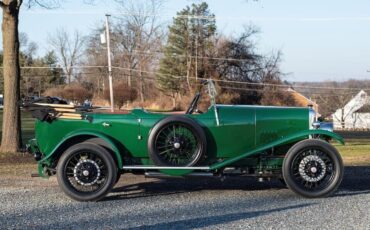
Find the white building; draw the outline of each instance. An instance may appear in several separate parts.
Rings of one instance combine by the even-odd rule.
[[[361,90],[358,94],[349,101],[343,108],[339,108],[332,116],[333,119],[334,129],[340,130],[341,129],[370,129],[370,97],[365,91]]]

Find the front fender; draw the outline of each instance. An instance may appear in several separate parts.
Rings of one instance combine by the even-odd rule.
[[[317,129],[313,129],[315,130],[307,130],[296,133],[288,137],[289,140],[293,138],[294,139],[293,137],[300,138],[308,136],[317,135],[322,135],[334,139],[340,143],[340,144],[344,145],[345,143],[344,139],[339,135],[335,133],[325,130]]]
[[[242,159],[262,152],[272,148],[278,146],[295,142],[309,138],[313,135],[321,135],[333,138],[334,139],[340,143],[344,145],[345,143],[343,138],[337,134],[326,130],[314,129],[316,130],[304,130],[282,138],[265,145],[256,148],[240,155],[212,165],[210,167],[211,170],[218,169],[229,165]]]
[[[54,149],[49,153],[47,157],[43,158],[39,163],[40,164],[44,162],[47,162],[62,145],[72,139],[81,136],[89,136],[103,139],[103,140],[109,144],[115,155],[117,160],[117,164],[120,169],[123,167],[123,161],[119,150],[117,146],[111,138],[103,133],[94,131],[95,132],[89,131],[76,131],[78,132],[74,132],[70,133],[64,137]]]

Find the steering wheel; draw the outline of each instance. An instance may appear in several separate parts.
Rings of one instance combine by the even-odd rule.
[[[185,114],[192,114],[194,112],[203,113],[203,112],[197,109],[198,103],[200,99],[201,95],[202,88],[203,86],[208,84],[208,80],[202,80],[200,86],[199,86],[197,91],[192,101]]]
[[[194,97],[192,101],[185,114],[191,114],[195,111],[197,111],[197,107],[201,94],[200,92],[197,92]]]

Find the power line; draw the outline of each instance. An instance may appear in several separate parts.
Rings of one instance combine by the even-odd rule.
[[[255,89],[245,88],[235,87],[223,86],[219,86],[220,88],[227,89],[237,90],[246,91],[256,91],[267,92],[265,91],[274,92],[281,92],[280,90],[274,89],[272,90],[267,88],[261,89]],[[332,93],[327,93],[324,92],[320,93],[309,93],[309,95],[327,95],[324,97],[334,97],[346,95],[353,95],[353,93],[337,93],[334,95],[330,94]]]
[[[292,85],[280,84],[269,83],[255,82],[249,82],[234,80],[212,79],[213,81],[223,83],[230,83],[243,85],[258,86],[267,86],[285,88],[294,87],[292,88],[307,89],[312,89],[335,90],[370,90],[370,89],[365,88],[361,88],[339,87],[331,87],[309,86]],[[163,76],[169,77],[177,79],[183,79],[188,77],[186,76],[180,76],[169,74],[164,74],[159,72],[139,70],[131,68],[120,67],[116,66],[112,66],[112,69],[130,71],[138,72]],[[68,68],[72,68],[75,69],[92,68],[107,68],[107,66],[101,66],[97,65],[95,66],[91,65],[88,65],[84,66],[72,66]],[[21,69],[53,69],[53,67],[39,67],[33,66],[35,67],[21,67]],[[197,79],[194,77],[189,77],[189,79]]]
[[[247,62],[251,61],[251,59],[242,58],[242,59],[231,58],[219,57],[212,57],[200,56],[184,55],[172,54],[171,57],[187,58],[191,58],[196,59],[194,58],[202,59],[217,60],[228,61]],[[165,55],[169,55],[169,54],[162,51],[153,51],[155,52],[145,51],[134,50],[131,52],[135,53],[139,53],[140,55],[138,56],[152,56],[161,54]],[[127,53],[125,54],[120,54],[126,56],[130,56],[132,55]],[[152,55],[153,54],[155,55]]]
[[[198,19],[207,20],[205,19],[211,20],[215,20],[216,18],[216,16],[212,15],[213,16],[197,15],[177,14],[173,16],[169,15],[161,14],[148,14],[132,13],[125,12],[121,13],[114,13],[111,15],[129,16],[149,17],[166,17],[171,18],[190,19]],[[121,18],[116,16],[114,17],[119,20],[123,18]]]
[[[194,15],[181,15],[159,14],[144,14],[136,13],[138,14],[127,12],[123,12],[121,13],[111,13],[111,15],[131,16],[152,17],[172,18],[176,18],[176,17],[180,18],[199,19],[226,19],[235,20],[237,19],[243,21],[291,21],[312,22],[320,22],[343,21],[370,21],[370,17],[243,17],[245,16],[237,17],[214,16]],[[91,11],[59,11],[41,10],[36,11],[27,11],[23,14],[48,14],[53,15],[51,14],[74,15],[103,15],[107,12]]]
[[[110,13],[110,15],[114,16],[114,18],[118,19],[122,19],[122,18],[116,16],[130,16],[149,17],[153,17],[170,18],[191,19],[200,19],[204,20],[206,19],[211,20],[215,20],[216,16],[195,15],[187,15],[185,14],[181,15],[175,14],[177,15],[155,14],[147,14],[135,13],[124,12],[120,13]],[[24,12],[24,14],[45,14],[54,15],[52,14],[59,15],[104,15],[106,12],[83,11],[67,11],[69,12],[61,11],[53,11],[47,10],[49,11],[32,11]]]
[[[231,83],[244,85],[261,86],[265,86],[280,87],[287,88],[291,87],[295,88],[312,89],[318,89],[337,90],[360,90],[363,88],[358,88],[336,87],[328,87],[302,86],[297,86],[282,84],[264,83],[252,82],[248,82],[232,80],[212,79],[212,80],[216,82]],[[178,76],[169,74],[165,74],[157,72],[147,71],[142,71],[134,69],[127,68],[121,67],[113,67],[111,68],[122,70],[132,71],[158,75],[172,77],[177,79],[188,78],[185,76]],[[194,77],[188,77],[191,79],[197,79]]]
[[[39,66],[23,66],[19,68],[22,69],[52,69],[50,70],[55,69],[64,69],[64,67],[55,67]],[[67,67],[73,69],[92,68],[107,68],[107,66],[92,66],[86,65],[88,66],[73,66]],[[2,69],[5,67],[0,67],[0,69]]]
[[[53,74],[21,74],[22,77],[48,77],[48,76],[51,77],[56,76]],[[79,73],[78,74],[78,75],[82,74],[83,75],[94,75],[99,73],[87,72],[81,72]],[[61,74],[60,76],[66,76],[65,74]]]

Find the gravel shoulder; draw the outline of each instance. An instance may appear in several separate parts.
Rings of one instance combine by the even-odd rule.
[[[30,173],[36,170],[35,165],[26,163],[12,167],[0,163],[1,170],[0,183],[0,218],[1,228],[24,229],[136,229],[187,229],[191,228],[222,229],[228,228],[239,229],[310,229],[314,228],[333,229],[370,229],[370,214],[368,210],[370,203],[370,167],[347,167],[345,171],[345,178],[338,192],[332,197],[321,199],[307,199],[299,197],[285,187],[278,181],[259,183],[253,178],[230,178],[223,181],[216,179],[147,179],[143,177],[130,174],[123,175],[120,181],[105,200],[93,203],[80,203],[69,199],[60,191],[55,176],[48,180],[30,177]]]

